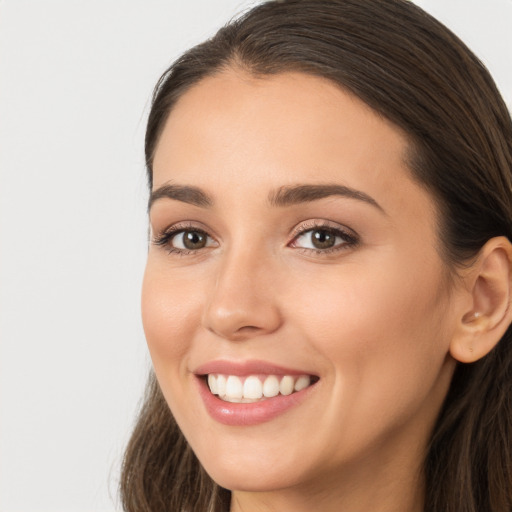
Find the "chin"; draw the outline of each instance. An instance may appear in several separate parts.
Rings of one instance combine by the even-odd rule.
[[[291,475],[283,471],[276,471],[275,468],[266,468],[266,470],[259,468],[245,466],[235,468],[229,467],[217,467],[211,468],[205,468],[209,475],[216,483],[222,487],[232,491],[249,492],[268,492],[291,487],[298,483],[298,479],[296,475]]]
[[[304,462],[307,458],[295,458],[284,450],[281,454],[275,446],[259,446],[255,443],[243,449],[239,448],[239,443],[234,443],[229,446],[224,445],[221,450],[204,452],[200,448],[196,453],[203,467],[212,479],[223,488],[247,492],[263,492],[292,487],[306,480],[307,474],[311,472],[311,468],[305,467]]]

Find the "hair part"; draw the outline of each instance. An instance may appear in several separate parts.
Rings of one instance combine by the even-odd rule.
[[[351,93],[402,130],[409,140],[408,164],[413,177],[432,194],[438,208],[441,252],[448,266],[454,270],[470,261],[490,238],[503,235],[512,240],[512,122],[508,110],[487,70],[466,46],[444,26],[408,0],[284,0],[263,3],[219,30],[214,37],[188,51],[163,74],[155,89],[147,127],[145,145],[148,181],[151,190],[153,157],[168,115],[185,92],[203,79],[228,69],[239,69],[261,79],[281,72],[296,71],[326,78]],[[470,365],[459,364],[436,425],[424,464],[427,482],[425,512],[500,512],[512,509],[512,336],[510,328],[495,349],[483,359]],[[229,510],[229,492],[218,487],[205,473],[178,428],[152,374],[147,397],[125,456],[121,491],[126,512]]]

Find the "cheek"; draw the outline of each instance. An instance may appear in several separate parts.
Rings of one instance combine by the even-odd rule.
[[[200,324],[199,303],[201,295],[191,283],[195,282],[190,277],[181,282],[174,276],[170,276],[165,266],[156,264],[149,257],[142,288],[142,317],[145,335],[154,370],[163,395],[176,420],[180,426],[197,424],[200,420],[198,410],[190,407],[186,383],[190,381],[189,368],[189,356],[192,341]]]
[[[193,280],[188,282],[188,286],[182,286],[179,280],[173,279],[166,275],[166,269],[152,263],[149,259],[145,272],[142,290],[142,318],[146,339],[157,375],[161,367],[167,365],[175,365],[182,361],[188,349],[189,341],[199,324],[198,294],[193,293]]]
[[[426,272],[414,265],[408,266],[396,259],[387,262],[382,259],[377,267],[352,265],[324,274],[318,273],[308,279],[297,280],[285,301],[295,309],[298,318],[304,319],[303,325],[319,340],[325,340],[325,348],[331,350],[352,346],[364,348],[374,344],[374,348],[391,349],[395,347],[406,348],[414,338],[421,337],[439,329],[439,322],[448,305],[447,296],[439,268],[433,268]]]
[[[417,265],[412,261],[390,255],[388,259],[380,258],[379,265],[351,266],[325,276],[316,275],[314,280],[301,283],[308,289],[295,289],[288,299],[292,304],[295,296],[295,313],[302,330],[324,359],[329,361],[332,369],[333,402],[343,402],[344,407],[333,407],[333,411],[351,409],[381,411],[384,416],[389,411],[409,410],[427,396],[436,384],[448,352],[450,329],[446,322],[449,301],[440,264],[436,263],[426,267]]]

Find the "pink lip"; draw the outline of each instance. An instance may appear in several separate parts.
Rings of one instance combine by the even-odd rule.
[[[202,365],[197,368],[192,372],[197,375],[216,374],[220,374],[241,376],[261,374],[276,375],[312,375],[309,371],[287,368],[259,360],[251,360],[240,362],[235,362],[224,360],[215,360]]]
[[[211,393],[203,376],[210,373],[216,373],[241,376],[258,374],[287,375],[311,375],[309,372],[285,368],[261,361],[250,361],[239,363],[219,360],[207,363],[199,367],[194,371],[200,394],[206,409],[210,416],[219,423],[232,426],[246,426],[255,425],[269,421],[299,405],[305,400],[316,387],[316,383],[300,391],[286,396],[282,395],[252,403],[233,403],[224,401]]]

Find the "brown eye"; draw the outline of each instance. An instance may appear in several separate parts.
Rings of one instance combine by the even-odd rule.
[[[312,246],[317,249],[326,249],[330,248],[334,246],[336,242],[336,236],[328,231],[322,230],[316,230],[310,232],[310,237]]]
[[[187,230],[179,232],[173,236],[170,243],[173,248],[184,250],[197,250],[201,249],[205,247],[209,244],[209,238],[207,234],[203,232],[195,230]]]
[[[330,252],[330,250],[336,250],[355,246],[359,242],[355,235],[350,234],[339,228],[321,227],[317,227],[317,228],[305,230],[295,238],[291,245],[293,247],[318,251]]]

